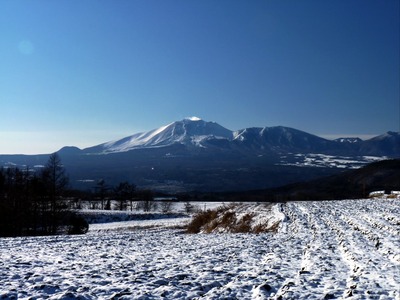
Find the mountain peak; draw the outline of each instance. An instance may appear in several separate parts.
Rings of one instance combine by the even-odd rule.
[[[80,148],[73,146],[65,146],[56,152],[62,155],[71,155],[79,153],[82,151]]]
[[[190,117],[182,120],[174,122],[156,129],[146,132],[139,133],[116,141],[113,141],[89,148],[85,149],[86,152],[91,153],[105,153],[126,152],[134,149],[145,148],[156,148],[170,146],[176,144],[181,144],[189,146],[205,147],[204,143],[209,139],[232,139],[233,132],[214,122],[207,122],[197,117]]]
[[[194,116],[190,117],[187,117],[183,120],[196,121],[202,121],[202,119],[198,117]]]

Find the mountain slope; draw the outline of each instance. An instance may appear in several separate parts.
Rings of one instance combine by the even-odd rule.
[[[275,127],[251,128],[240,130],[234,133],[235,139],[234,138],[235,143],[260,151],[261,150],[267,150],[271,152],[277,151],[280,152],[299,152],[303,153],[318,152],[324,152],[328,151],[332,152],[339,151],[336,149],[341,149],[341,146],[334,142],[296,129],[280,126]]]
[[[232,139],[233,133],[229,130],[214,122],[206,122],[197,118],[191,118],[175,122],[151,131],[136,134],[119,140],[106,143],[96,146],[90,148],[84,149],[84,153],[107,153],[124,152],[136,149],[145,148],[153,148],[170,146],[179,143],[188,146],[195,146],[204,147],[203,143],[209,139]]]
[[[375,137],[365,141],[361,143],[360,152],[366,155],[384,155],[394,157],[400,157],[400,132],[392,132],[390,131],[386,133]]]

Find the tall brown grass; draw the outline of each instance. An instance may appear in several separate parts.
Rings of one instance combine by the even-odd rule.
[[[243,216],[239,217],[236,211],[240,205],[236,204],[232,205],[225,205],[216,209],[203,211],[197,213],[187,227],[187,233],[199,233],[201,232],[206,233],[219,232],[242,233],[252,233],[275,232],[278,230],[279,222],[271,225],[265,224],[260,224],[254,225],[253,221],[255,214],[251,213],[244,214]]]

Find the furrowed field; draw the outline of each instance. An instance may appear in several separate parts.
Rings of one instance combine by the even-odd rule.
[[[265,204],[239,204],[236,209],[250,211],[256,227],[261,222],[279,222],[278,230],[257,234],[234,233],[186,234],[182,228],[190,219],[185,217],[112,223],[93,224],[87,235],[16,238],[0,238],[0,299],[245,299],[400,299],[400,201],[395,199],[358,200],[310,202],[291,202],[266,206]]]

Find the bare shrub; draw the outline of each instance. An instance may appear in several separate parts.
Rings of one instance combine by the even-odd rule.
[[[72,214],[70,218],[70,224],[68,230],[68,234],[85,234],[87,233],[89,228],[89,224],[83,217],[76,214]]]
[[[233,230],[234,232],[239,233],[247,233],[251,232],[251,225],[254,214],[245,214],[239,221],[238,223]]]
[[[237,213],[238,204],[230,204],[218,207],[217,209],[198,212],[189,224],[187,228],[187,233],[196,233],[203,232],[207,233],[218,232],[245,233],[252,233],[277,232],[279,227],[280,222],[276,222],[271,225],[267,223],[261,223],[254,226],[254,218],[256,214],[251,212],[243,214],[240,218]]]
[[[205,233],[210,233],[214,231],[215,229],[219,227],[219,224],[217,219],[215,217],[214,219],[207,223],[203,226],[203,229]]]
[[[275,223],[269,227],[267,231],[270,232],[272,232],[277,233],[279,228],[280,222],[277,222]]]
[[[228,211],[223,214],[220,225],[224,227],[229,227],[227,228],[234,226],[234,225],[236,222],[236,213],[232,211]]]
[[[386,198],[391,199],[397,199],[398,195],[396,194],[390,194],[386,196],[388,197]]]
[[[188,233],[199,233],[205,225],[213,220],[217,217],[217,212],[214,210],[207,210],[205,211],[201,211],[194,216],[192,220],[188,225],[187,230]]]
[[[261,224],[257,224],[253,229],[252,232],[256,234],[262,233],[267,231],[267,229],[265,225]]]

